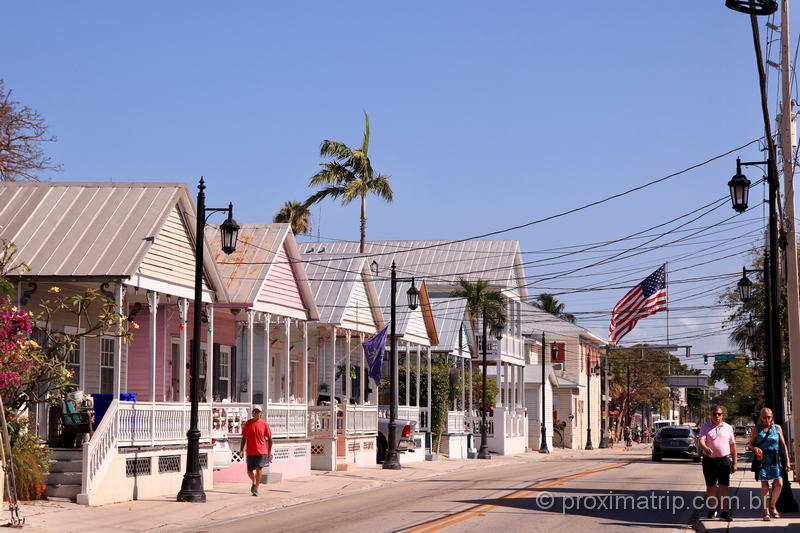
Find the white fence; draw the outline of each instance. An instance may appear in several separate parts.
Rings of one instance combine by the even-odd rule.
[[[307,437],[307,406],[303,404],[268,403],[264,409],[265,420],[269,423],[273,438]],[[250,417],[251,403],[225,403],[223,404],[214,404],[212,411],[212,426],[215,431],[223,432],[231,436],[239,436],[243,425]]]
[[[183,404],[167,402],[141,402],[119,401],[116,413],[118,420],[117,436],[118,446],[133,446],[179,444],[186,443],[190,420],[190,404]],[[200,404],[198,414],[198,426],[201,440],[210,438],[212,425],[211,406],[207,404]],[[102,420],[112,414],[109,410]]]
[[[446,434],[462,434],[466,432],[465,427],[465,415],[463,411],[448,411],[447,418],[447,423]]]
[[[361,435],[377,434],[378,428],[378,407],[374,405],[347,405],[346,410],[342,411],[340,406],[336,406],[336,434]],[[331,406],[313,406],[308,408],[308,429],[310,435],[329,436],[334,435],[331,423]]]
[[[480,416],[468,417],[467,422],[472,425],[472,430],[474,435],[481,435],[481,426],[482,420]],[[487,423],[487,437],[494,437],[494,421],[492,416],[487,416],[486,425]]]

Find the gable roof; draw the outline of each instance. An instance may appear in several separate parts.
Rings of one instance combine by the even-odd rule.
[[[459,351],[459,331],[464,327],[466,312],[467,300],[463,298],[438,298],[431,298],[432,312],[439,338],[439,344],[431,347],[432,351],[452,353]],[[464,356],[468,358],[471,356],[471,341],[465,333],[462,339],[463,344],[462,348]]]
[[[288,224],[276,223],[247,223],[240,225],[237,247],[233,254],[227,255],[222,252],[218,225],[210,225],[205,228],[213,255],[229,294],[230,304],[253,307],[259,298],[262,288],[278,265],[276,259],[285,253],[304,306],[308,313],[307,320],[318,320],[318,313],[304,267],[301,260],[296,242]]]
[[[329,255],[330,261],[306,261],[310,258],[314,259],[322,257],[318,254],[304,254],[304,265],[309,281],[314,299],[319,311],[319,322],[326,324],[342,324],[353,292],[359,283],[364,283],[370,305],[369,310],[375,323],[378,328],[383,327],[384,320],[370,272],[365,259],[359,256],[347,255],[339,257]]]
[[[23,277],[58,277],[77,278],[100,277],[129,279],[135,276],[148,252],[153,246],[167,220],[177,207],[192,247],[195,241],[196,211],[185,183],[56,182],[2,182],[0,186],[0,237],[17,245],[17,259],[28,264],[32,269]],[[205,273],[221,300],[225,300],[225,293],[208,249],[206,247]]]
[[[380,274],[388,276],[390,264],[395,261],[399,277],[414,276],[425,280],[431,293],[456,285],[460,277],[472,282],[483,280],[498,288],[516,287],[521,298],[527,298],[527,291],[519,244],[517,240],[501,240],[476,239],[457,242],[438,240],[382,241],[372,241],[365,243],[365,255],[368,263],[377,262]],[[360,242],[309,242],[299,244],[303,253],[322,250],[328,254],[359,254]]]
[[[606,344],[605,340],[597,336],[587,329],[546,312],[532,305],[523,302],[520,309],[521,313],[521,329],[523,335],[532,336],[536,336],[542,333],[569,336],[576,336],[595,343],[602,344]]]

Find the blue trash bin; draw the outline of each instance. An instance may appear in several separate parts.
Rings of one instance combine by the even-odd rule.
[[[93,395],[93,402],[95,415],[94,420],[94,428],[97,428],[110,405],[113,398],[113,394],[107,393],[97,393]]]

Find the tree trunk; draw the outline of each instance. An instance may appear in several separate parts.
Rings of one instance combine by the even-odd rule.
[[[365,194],[361,194],[361,215],[360,238],[360,253],[364,253],[365,249],[366,231],[366,198]]]

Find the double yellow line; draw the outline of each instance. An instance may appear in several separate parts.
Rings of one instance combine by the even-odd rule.
[[[479,504],[468,509],[434,520],[404,531],[404,533],[430,533],[481,515],[500,507],[500,505],[484,504]],[[533,484],[501,497],[495,500],[514,499],[526,496],[533,492],[537,492],[563,484],[586,476],[631,464],[631,462],[619,462],[546,481]]]

